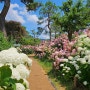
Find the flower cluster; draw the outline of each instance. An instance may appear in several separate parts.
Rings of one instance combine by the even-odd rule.
[[[53,47],[54,47],[53,51],[51,55],[51,59],[55,60],[54,61],[53,66],[54,64],[54,68],[59,69],[60,62],[67,62],[67,57],[71,55],[75,55],[77,50],[74,46],[74,45],[76,42],[76,40],[72,40],[71,43],[68,39],[67,34],[62,34],[61,36],[56,39],[55,38],[55,42],[53,41],[55,43]]]
[[[89,69],[90,71],[90,40],[89,33],[90,31],[86,31],[88,30],[85,31],[80,35],[77,37],[78,39],[76,43],[75,42],[76,49],[77,47],[77,51],[76,55],[73,56],[73,55],[68,56],[67,61],[69,62],[64,62],[61,64],[60,65],[60,70],[64,78],[68,80],[69,79],[70,81],[71,77],[73,79],[75,77],[79,78],[78,79],[83,85],[88,86],[90,85],[90,79],[89,78],[90,74]]]
[[[32,60],[29,58],[28,57],[26,54],[22,53],[18,53],[17,49],[15,48],[9,48],[11,49],[1,51],[0,54],[0,67],[4,66],[9,65],[11,70],[12,70],[12,74],[11,77],[12,79],[21,80],[22,78],[23,82],[21,83],[16,83],[16,90],[31,90],[29,88],[29,84],[27,80],[26,80],[29,76],[30,72],[29,68],[32,64]],[[27,68],[28,65],[28,70]]]

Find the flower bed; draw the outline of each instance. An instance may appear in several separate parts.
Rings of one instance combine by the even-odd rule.
[[[26,54],[22,53],[18,53],[17,49],[15,48],[9,48],[11,49],[1,51],[0,54],[0,90],[30,90],[29,88],[29,84],[27,80],[28,76],[29,78],[30,71],[30,69],[29,71],[31,64],[32,66],[32,60],[29,58],[28,57]]]
[[[43,44],[44,48],[43,47],[44,54],[44,58],[47,57],[52,60],[53,60],[53,65],[55,72],[57,72],[59,73],[55,75],[59,78],[62,77],[64,81],[70,81],[75,79],[73,78],[77,78],[79,83],[86,87],[90,89],[90,71],[89,73],[90,67],[90,31],[86,29],[87,30],[82,31],[84,32],[78,32],[81,34],[76,33],[76,31],[73,35],[73,37],[72,41],[69,41],[67,35],[68,34],[63,34],[59,37],[52,41],[47,43],[47,46],[45,42],[44,46]],[[39,50],[40,45],[39,47],[37,47]],[[43,54],[42,57],[43,59]]]

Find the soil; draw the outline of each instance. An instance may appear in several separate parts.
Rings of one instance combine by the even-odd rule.
[[[36,60],[33,59],[35,58],[30,57],[33,61],[31,68],[30,78],[29,76],[28,80],[30,83],[30,90],[58,90],[56,89],[55,88],[48,78],[47,74],[45,72],[41,66],[40,66]],[[62,88],[59,90],[64,90],[66,89],[62,89]]]

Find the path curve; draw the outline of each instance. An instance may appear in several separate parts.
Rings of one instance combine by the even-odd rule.
[[[38,63],[36,60],[32,59],[33,61],[31,69],[30,78],[28,80],[30,83],[30,90],[55,90],[55,89],[50,82],[47,75],[40,65]],[[30,58],[31,58],[31,57],[30,56]]]

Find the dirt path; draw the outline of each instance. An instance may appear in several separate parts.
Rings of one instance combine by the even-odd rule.
[[[30,90],[55,90],[55,89],[50,82],[48,78],[48,77],[45,72],[42,68],[38,63],[37,61],[33,60],[32,66],[31,69],[30,77],[28,81],[30,82]]]

